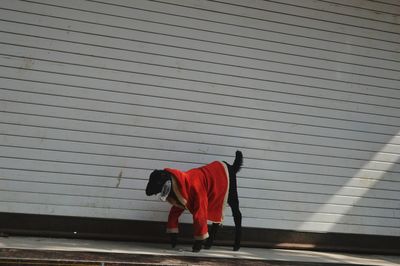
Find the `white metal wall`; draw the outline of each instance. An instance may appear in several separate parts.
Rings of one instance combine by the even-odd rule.
[[[245,154],[245,167],[239,177],[240,200],[245,226],[323,232],[336,232],[400,236],[400,166],[400,111],[400,3],[395,0],[376,1],[344,0],[273,0],[221,0],[215,1],[193,0],[95,0],[91,1],[37,0],[28,1],[0,0],[0,212],[29,213],[165,221],[170,207],[144,195],[147,176],[154,168],[175,167],[185,170],[213,160],[232,160],[236,148]],[[225,224],[232,224],[229,213]],[[190,222],[190,216],[186,215],[183,220]]]

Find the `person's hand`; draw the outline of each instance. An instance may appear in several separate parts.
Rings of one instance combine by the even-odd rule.
[[[178,234],[176,233],[172,233],[168,234],[170,235],[170,243],[172,248],[175,248],[176,244],[177,246],[178,238]]]
[[[194,252],[198,252],[202,249],[203,241],[204,240],[196,240],[193,245],[192,250]]]

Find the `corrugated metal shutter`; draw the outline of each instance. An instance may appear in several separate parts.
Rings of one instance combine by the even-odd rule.
[[[27,1],[1,0],[0,5],[0,108],[1,112],[0,187],[0,212],[8,212],[165,221],[170,207],[145,196],[144,189],[150,171],[156,168],[173,167],[185,170],[215,160],[232,160],[236,148],[245,154],[245,166],[238,179],[241,208],[244,216],[244,226],[320,232],[336,232],[400,236],[399,164],[400,148],[400,78],[400,31],[399,22],[400,6],[397,1],[338,1],[285,0],[267,1],[229,0],[211,1],[187,0],[144,1],[113,0],[85,1],[37,0]],[[192,222],[187,213],[182,221]],[[228,214],[225,224],[233,224]]]

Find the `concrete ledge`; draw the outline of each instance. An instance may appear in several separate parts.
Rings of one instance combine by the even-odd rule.
[[[356,265],[371,265],[392,266],[399,265],[400,258],[395,256],[347,254],[294,250],[250,248],[243,248],[237,252],[232,251],[230,247],[216,247],[210,250],[203,250],[199,253],[191,253],[191,246],[181,245],[174,249],[170,248],[168,244],[143,243],[139,242],[127,242],[73,239],[25,237],[0,237],[0,264],[13,261],[30,262],[44,262],[49,265],[54,262],[70,262],[69,266],[79,262],[80,264],[89,262],[93,265],[132,265],[145,264],[180,265],[252,265],[311,266],[322,265],[333,266]]]
[[[55,237],[89,239],[97,239],[120,240],[148,242],[167,243],[168,239],[165,230],[165,223],[157,222],[107,219],[26,214],[0,213],[0,233],[14,235]],[[278,248],[325,251],[369,253],[378,254],[400,254],[400,237],[392,236],[364,235],[332,233],[315,233],[284,230],[249,228],[244,227],[242,235],[242,246],[247,247]],[[233,244],[234,227],[225,226],[219,230],[215,244],[229,246]],[[180,242],[185,243],[192,243],[192,225],[186,224],[180,224]]]

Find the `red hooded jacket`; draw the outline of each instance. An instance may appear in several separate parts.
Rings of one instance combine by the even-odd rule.
[[[176,169],[166,168],[165,170],[172,174],[172,188],[178,200],[178,202],[169,196],[167,199],[172,205],[168,218],[167,229],[168,233],[178,233],[178,221],[179,217],[186,208],[193,215],[194,231],[194,235],[195,239],[200,240],[208,238],[208,231],[207,220],[211,221],[215,223],[221,223],[223,220],[223,212],[227,201],[229,184],[229,174],[226,164],[222,162],[216,161],[207,165],[184,172]]]

